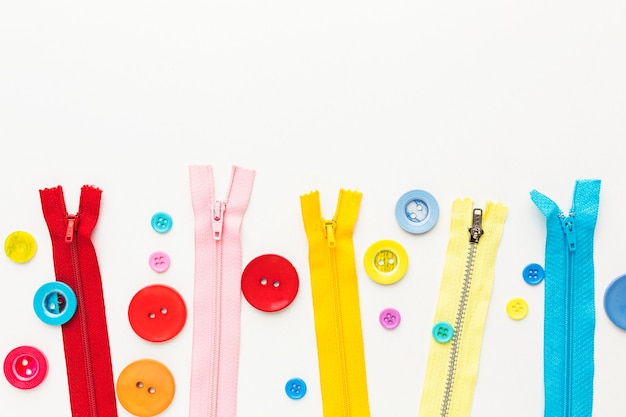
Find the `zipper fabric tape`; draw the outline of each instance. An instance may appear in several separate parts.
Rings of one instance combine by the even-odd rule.
[[[194,312],[189,417],[232,417],[236,416],[240,339],[242,255],[241,250],[240,229],[252,190],[255,175],[255,171],[233,166],[228,190],[224,200],[215,200],[212,166],[189,166],[192,203],[195,221]]]
[[[594,341],[595,319],[593,243],[599,205],[600,180],[577,180],[571,210],[567,216],[560,210],[556,203],[536,190],[530,191],[531,199],[545,217],[547,232],[545,254],[544,379],[545,417],[588,417],[592,415],[594,367]]]
[[[508,209],[503,204],[488,202],[483,210],[473,208],[473,201],[468,198],[455,200],[452,205],[450,233],[442,279],[433,323],[445,323],[445,328],[452,333],[452,337],[446,332],[445,338],[431,338],[425,378],[419,410],[418,417],[465,417],[470,415],[475,383],[477,378],[484,327],[493,284],[496,257]]]
[[[328,417],[370,417],[358,290],[352,234],[358,215],[362,194],[355,191],[348,191],[340,189],[336,211],[332,220],[325,220],[321,213],[319,194],[317,191],[301,196],[301,210],[309,247],[309,261],[321,387],[323,414]]]
[[[101,277],[95,250],[91,240],[91,234],[98,220],[101,194],[101,190],[88,186],[82,186],[78,212],[75,216],[67,214],[62,187],[39,190],[43,213],[51,236],[55,274],[57,280],[70,286],[77,296],[77,312],[67,323],[62,325],[62,331],[72,415],[76,417],[86,417],[117,416],[117,408],[115,395],[109,342]]]

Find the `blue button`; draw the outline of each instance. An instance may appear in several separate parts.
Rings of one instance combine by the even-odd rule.
[[[453,338],[454,332],[452,325],[444,321],[439,322],[433,327],[432,334],[436,342],[443,344],[447,343]]]
[[[605,311],[610,320],[619,328],[626,330],[626,275],[622,275],[611,282],[605,291],[604,302]]]
[[[401,196],[396,205],[395,215],[400,227],[409,233],[418,234],[424,233],[433,228],[437,221],[439,216],[439,207],[437,202],[431,194],[422,190],[412,190]]]
[[[523,277],[526,282],[531,285],[536,285],[540,283],[544,279],[545,273],[544,268],[540,265],[535,263],[531,263],[524,268],[523,273]]]
[[[33,305],[36,315],[45,323],[51,325],[62,325],[71,319],[75,312],[77,307],[77,300],[74,291],[67,285],[61,282],[53,281],[45,284],[40,287],[35,294],[33,301]]]
[[[293,378],[286,382],[285,391],[288,397],[295,400],[299,399],[305,396],[307,390],[306,383],[302,379],[298,378]]]
[[[159,233],[165,233],[169,231],[172,227],[172,217],[168,213],[162,212],[158,212],[153,215],[151,220],[151,224],[154,230]]]

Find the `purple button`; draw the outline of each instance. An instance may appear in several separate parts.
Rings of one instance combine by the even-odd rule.
[[[394,308],[386,308],[380,312],[379,318],[380,324],[385,328],[390,330],[396,328],[400,323],[401,317],[399,312]]]
[[[170,265],[170,257],[164,252],[160,251],[156,251],[150,255],[149,262],[150,267],[155,271],[159,273],[166,271]]]

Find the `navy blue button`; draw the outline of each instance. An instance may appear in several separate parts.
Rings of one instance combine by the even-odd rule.
[[[412,190],[401,196],[396,205],[395,215],[400,227],[409,233],[418,234],[424,233],[433,228],[437,221],[439,216],[439,207],[437,202],[431,194],[422,190]]]
[[[76,311],[77,305],[77,300],[74,291],[67,285],[61,282],[53,281],[45,284],[40,287],[35,294],[33,301],[33,305],[36,315],[45,323],[51,325],[61,325],[69,321]]]
[[[535,263],[531,263],[525,267],[522,274],[525,281],[526,282],[531,285],[535,285],[539,283],[544,279],[545,273],[544,268],[540,265]]]
[[[611,282],[605,291],[604,302],[605,311],[610,320],[619,328],[626,330],[626,275],[622,275]]]
[[[172,217],[168,213],[162,212],[158,212],[153,215],[151,220],[151,224],[154,230],[159,233],[165,233],[169,231],[172,227]]]
[[[305,396],[307,389],[306,383],[302,379],[298,378],[293,378],[286,382],[285,391],[288,397],[295,400],[300,399]]]
[[[432,330],[432,335],[436,342],[443,344],[447,343],[453,338],[454,332],[452,325],[444,321],[436,323]]]

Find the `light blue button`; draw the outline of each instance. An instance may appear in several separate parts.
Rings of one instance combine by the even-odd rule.
[[[604,300],[604,307],[607,315],[612,322],[619,328],[626,330],[626,275],[622,275],[611,282],[605,291]]]
[[[172,217],[168,213],[162,212],[158,212],[153,215],[151,220],[151,224],[154,230],[159,233],[165,233],[169,231],[172,227]]]
[[[536,285],[540,283],[544,279],[545,273],[544,268],[540,265],[535,263],[531,263],[524,268],[523,273],[523,277],[526,282],[531,285]]]
[[[437,202],[431,194],[422,190],[411,190],[401,196],[396,205],[395,215],[400,227],[409,233],[418,234],[424,233],[433,228],[437,221],[439,216],[439,207]]]
[[[432,330],[432,334],[434,339],[439,343],[444,344],[449,342],[453,338],[454,332],[452,325],[444,321],[436,323]]]
[[[300,399],[306,395],[307,389],[306,383],[302,379],[298,378],[293,378],[286,382],[285,391],[288,397],[295,400]]]
[[[74,291],[66,284],[56,281],[45,283],[40,287],[35,294],[33,301],[33,305],[36,315],[45,323],[51,325],[62,325],[71,319],[75,312],[77,307],[77,300]]]

